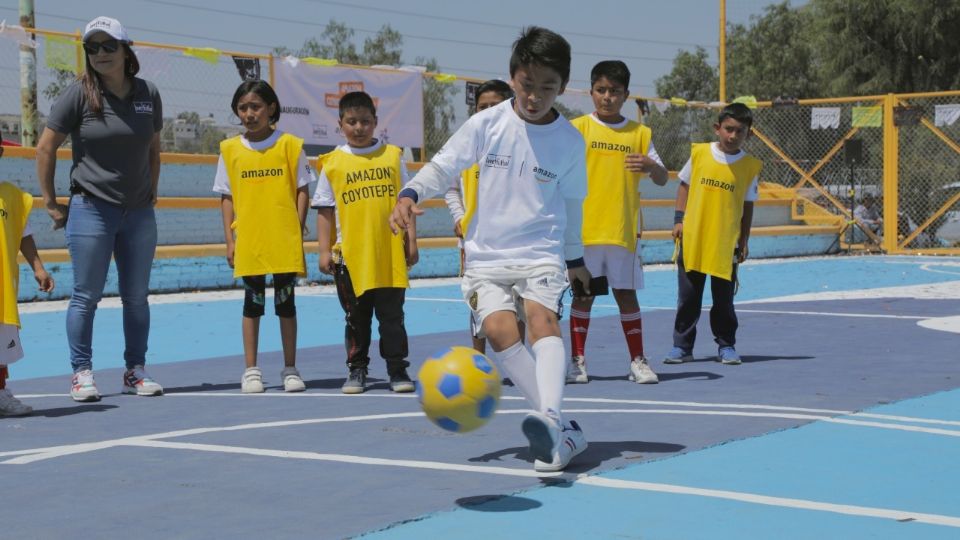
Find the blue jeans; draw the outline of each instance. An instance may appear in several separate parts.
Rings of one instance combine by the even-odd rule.
[[[128,369],[145,363],[150,322],[150,313],[148,301],[149,279],[157,241],[157,228],[153,206],[129,210],[89,196],[75,195],[71,198],[66,229],[66,241],[72,261],[74,280],[74,288],[67,312],[66,327],[72,367],[75,372],[92,368],[92,338],[94,319],[98,303],[102,297],[111,257],[116,261],[119,291],[122,302],[125,345],[124,360]]]

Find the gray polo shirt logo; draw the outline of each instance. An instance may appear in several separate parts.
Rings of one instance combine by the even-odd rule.
[[[153,103],[149,101],[136,101],[133,103],[136,114],[153,114]]]

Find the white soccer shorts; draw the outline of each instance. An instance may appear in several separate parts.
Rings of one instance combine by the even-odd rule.
[[[606,276],[610,287],[614,289],[632,289],[637,290],[642,289],[644,285],[641,253],[639,240],[638,240],[635,253],[621,246],[611,245],[594,245],[584,246],[584,257],[585,265],[593,277]]]
[[[0,324],[0,365],[8,365],[13,363],[22,358],[24,355],[19,334],[19,328],[15,325]]]
[[[569,287],[566,271],[555,266],[543,265],[541,266],[515,266],[495,269],[491,268],[469,269],[465,272],[461,284],[461,290],[466,301],[475,315],[477,324],[481,327],[485,318],[492,313],[500,311],[514,311],[520,320],[525,320],[521,299],[535,301],[561,316],[563,295]]]

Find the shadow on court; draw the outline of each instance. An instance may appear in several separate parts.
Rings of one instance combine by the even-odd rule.
[[[585,451],[577,457],[567,471],[577,473],[586,472],[601,466],[605,462],[617,459],[647,459],[649,454],[667,454],[681,452],[687,447],[679,444],[643,441],[591,441]],[[469,462],[511,461],[516,460],[532,463],[533,459],[528,447],[512,447],[468,459]]]
[[[478,496],[466,497],[455,500],[455,504],[463,509],[484,512],[513,512],[526,511],[536,509],[542,506],[541,502],[531,499],[523,497],[507,495],[480,495]]]
[[[44,409],[35,409],[32,416],[36,416],[50,418],[57,418],[70,416],[80,414],[89,413],[104,412],[108,410],[118,408],[118,405],[96,404],[87,404],[68,407],[64,407]]]

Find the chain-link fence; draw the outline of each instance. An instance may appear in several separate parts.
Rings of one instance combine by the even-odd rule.
[[[765,163],[761,177],[767,193],[791,200],[792,218],[811,224],[838,226],[842,247],[881,247],[889,252],[960,253],[960,91],[938,93],[756,103],[753,135],[746,148]],[[139,42],[135,47],[141,67],[141,76],[156,83],[163,94],[165,125],[161,135],[164,152],[217,154],[219,141],[240,131],[228,104],[243,70],[257,69],[262,79],[273,80],[271,56]],[[679,170],[689,156],[689,143],[716,139],[713,128],[720,105],[633,96],[622,111],[627,117],[639,118],[653,129],[655,146],[668,169]],[[430,158],[471,112],[469,95],[480,80],[439,73],[424,73],[424,147],[411,149],[416,162]],[[74,69],[83,58],[79,48],[79,35],[37,30],[36,48],[39,130],[58,92],[75,77]],[[0,44],[0,71],[8,74],[0,84],[0,125],[5,139],[19,140],[21,89],[15,82],[22,54],[16,41],[1,39]],[[569,88],[557,101],[558,109],[570,119],[594,110],[588,90]],[[863,218],[875,214],[878,220]]]

